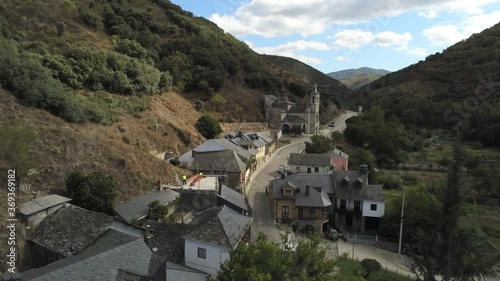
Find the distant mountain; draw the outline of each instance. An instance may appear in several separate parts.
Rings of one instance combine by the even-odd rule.
[[[370,83],[382,77],[382,75],[374,74],[359,74],[361,75],[357,75],[343,79],[340,80],[341,83],[354,90],[358,89],[365,85]]]
[[[327,75],[340,81],[344,79],[349,78],[355,76],[366,74],[371,75],[378,75],[378,77],[380,77],[390,73],[390,71],[382,69],[377,69],[366,67],[360,67],[362,68],[354,69],[349,69],[328,73]]]

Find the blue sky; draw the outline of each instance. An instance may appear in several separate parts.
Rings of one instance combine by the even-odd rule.
[[[492,26],[500,21],[500,0],[250,0],[171,0],[176,4],[198,16],[204,17],[214,22],[227,32],[245,42],[258,53],[272,54],[292,57],[302,61],[325,73],[351,68],[368,67],[385,69],[395,71],[424,59],[427,55],[436,53],[470,36]]]

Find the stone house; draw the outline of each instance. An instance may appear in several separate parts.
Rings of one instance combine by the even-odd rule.
[[[329,173],[331,165],[331,160],[329,155],[321,154],[309,154],[295,153],[291,153],[288,159],[288,171],[291,173]]]

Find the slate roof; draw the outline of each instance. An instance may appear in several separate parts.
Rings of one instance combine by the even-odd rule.
[[[293,105],[288,112],[289,113],[302,113],[306,112],[307,106],[307,104],[296,104],[298,105]]]
[[[215,171],[240,172],[244,171],[246,169],[246,165],[234,151],[230,150],[223,151],[219,151],[209,152],[197,153],[194,158],[191,169],[195,171]]]
[[[243,210],[248,211],[248,206],[246,202],[245,197],[240,193],[222,184],[221,189],[221,195],[217,195],[226,201],[242,209]]]
[[[227,139],[223,138],[224,139],[215,139],[209,140],[226,148],[226,149],[235,151],[241,158],[242,156],[242,160],[245,161],[252,155],[249,151],[234,143]]]
[[[199,223],[197,228],[183,237],[186,239],[193,240],[212,244],[234,249],[243,237],[249,228],[254,218],[237,214],[233,212],[226,211],[221,207],[215,207],[206,211],[206,217]]]
[[[289,157],[288,164],[291,165],[297,165],[318,166],[329,166],[331,161],[330,156],[325,154],[309,154],[295,153],[291,153]]]
[[[236,152],[242,161],[246,161],[246,159],[250,158],[252,154],[251,152],[232,142],[228,139],[222,138],[224,139],[211,139],[197,146],[194,150],[199,153],[211,151],[217,151],[232,150]],[[191,165],[192,159],[192,149],[179,157],[179,160],[188,164]]]
[[[103,249],[109,249],[114,248],[120,245],[128,243],[141,237],[139,237],[125,233],[112,229],[107,229],[103,234],[94,241],[87,247],[77,254],[82,254],[93,253],[99,251]]]
[[[272,108],[267,111],[269,112],[284,112],[282,113],[286,112],[286,110],[277,106],[276,106],[272,107]]]
[[[147,246],[142,239],[137,239],[107,250],[96,252],[92,252],[63,259],[40,268],[30,270],[23,273],[23,280],[46,281],[56,280],[60,281],[89,280],[115,280],[119,281],[132,280],[141,280],[141,277],[149,276],[147,264],[149,264],[152,254],[151,250]]]
[[[209,274],[178,264],[170,262],[166,262],[166,281],[205,281]]]
[[[290,123],[299,124],[308,123],[305,120],[297,116],[290,115],[286,115],[286,117],[281,121],[285,123]]]
[[[313,184],[307,181],[301,182],[291,180],[287,180],[288,177],[282,180],[273,182],[273,199],[279,199],[292,198],[283,196],[282,189],[283,188],[288,186],[293,188],[295,190],[300,188],[300,192],[294,192],[295,205],[303,207],[327,207],[333,205],[324,189],[320,187],[314,188]],[[306,186],[308,183],[310,186],[309,191],[309,195],[306,196]]]
[[[349,155],[347,153],[343,152],[338,149],[334,149],[333,152],[333,154],[335,154],[345,159],[348,159],[349,157]]]
[[[333,173],[335,180],[335,184],[337,192],[337,197],[341,199],[363,200],[384,201],[384,196],[383,189],[381,185],[368,185],[368,176],[365,174],[360,174],[359,171],[351,170],[347,171],[341,170],[334,170]],[[343,186],[341,182],[343,179],[348,179],[350,183],[346,186]],[[362,187],[360,188],[355,185],[355,181],[362,180]]]
[[[297,187],[304,186],[309,183],[312,187],[321,187],[327,194],[331,194],[335,193],[335,188],[334,184],[333,175],[331,174],[295,173],[290,175],[289,175],[283,179],[277,179],[273,181],[273,189],[274,191],[276,186],[281,186],[284,182],[289,182]]]
[[[89,245],[109,228],[113,222],[115,218],[106,215],[90,211],[70,204],[69,206],[61,208],[56,212],[42,221],[36,229],[30,240],[34,242],[66,257],[74,255],[78,253]]]
[[[180,193],[169,189],[160,190],[155,189],[145,194],[140,195],[125,202],[121,202],[115,205],[113,210],[122,218],[126,221],[130,222],[134,219],[141,219],[147,216],[149,209],[148,205],[152,202],[157,200],[162,205],[167,205],[176,199],[180,197]]]
[[[58,195],[49,195],[39,198],[37,198],[31,201],[25,203],[21,208],[19,212],[23,215],[28,216],[39,212],[52,207],[71,201],[72,199]]]

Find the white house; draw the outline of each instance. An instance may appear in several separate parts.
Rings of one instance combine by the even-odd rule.
[[[288,171],[292,173],[327,173],[330,171],[331,163],[331,159],[329,155],[325,154],[309,154],[295,153],[291,153],[288,162]]]
[[[207,212],[207,216],[201,218],[202,222],[201,221],[195,230],[184,236],[184,246],[185,266],[193,268],[209,274],[215,276],[220,269],[220,265],[229,258],[229,250],[234,249],[242,241],[250,241],[250,228],[253,218],[242,215],[226,206],[212,208]]]

